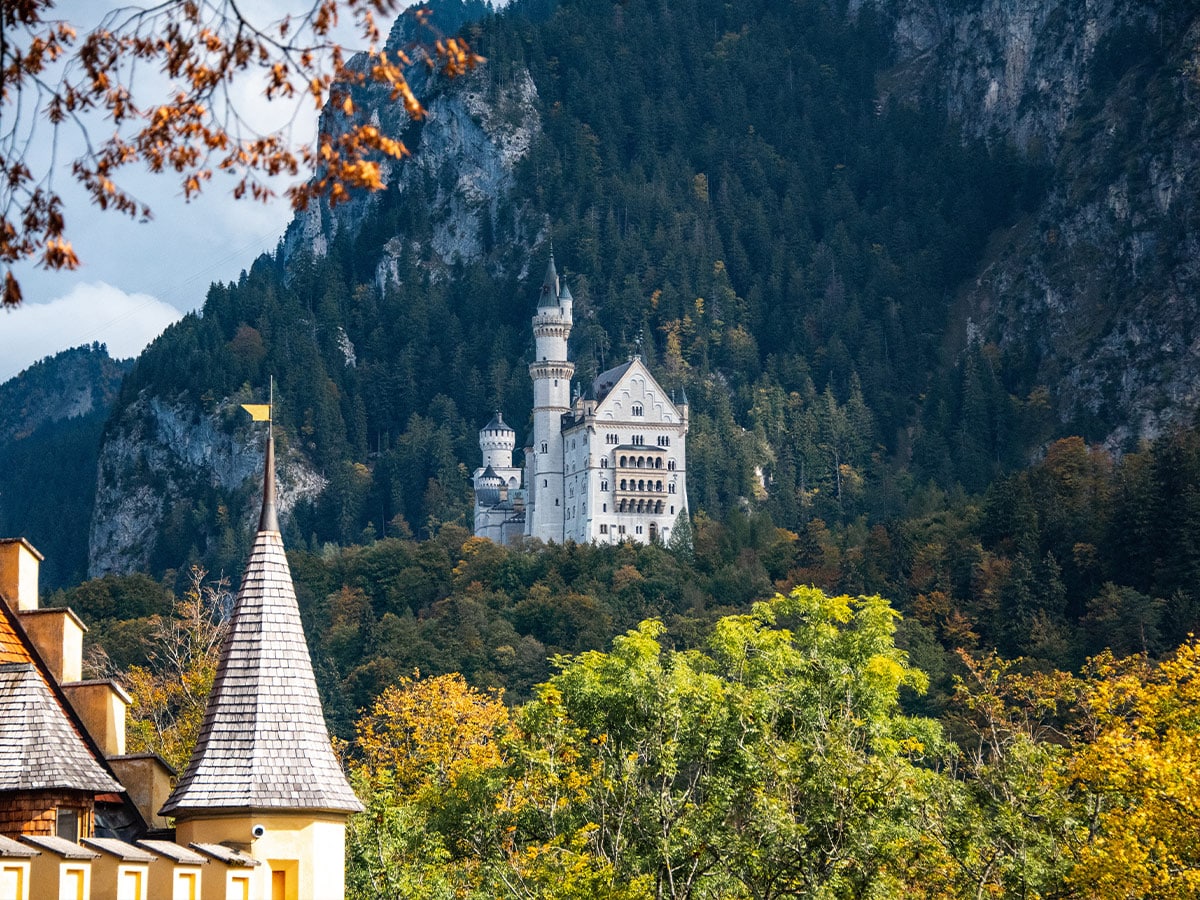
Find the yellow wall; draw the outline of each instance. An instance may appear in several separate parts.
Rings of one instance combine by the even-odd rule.
[[[309,813],[284,814],[274,812],[257,814],[182,820],[176,822],[176,842],[186,846],[193,842],[212,843],[230,843],[259,860],[263,864],[247,872],[252,878],[251,900],[272,900],[273,871],[285,873],[286,889],[285,900],[342,900],[344,896],[345,844],[345,817],[338,815],[320,815]],[[263,837],[255,838],[252,831],[257,824],[264,827]]]
[[[168,818],[158,815],[158,811],[167,800],[172,789],[172,775],[166,763],[152,754],[139,754],[130,756],[113,756],[108,760],[117,778],[125,788],[150,828],[168,828]]]
[[[42,850],[41,855],[32,859],[30,882],[37,885],[37,893],[32,895],[38,900],[87,900],[91,897],[91,863],[86,860],[65,860],[51,853]]]
[[[213,870],[215,875],[222,874],[215,871],[221,864],[205,864],[205,866],[180,863],[161,855],[149,864],[148,896],[153,900],[201,900],[202,870]]]

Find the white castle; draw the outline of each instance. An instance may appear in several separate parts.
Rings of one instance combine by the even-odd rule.
[[[474,472],[475,534],[502,544],[514,544],[523,536],[562,543],[667,541],[680,516],[687,516],[685,439],[688,431],[688,406],[685,394],[676,401],[662,389],[638,356],[597,376],[592,385],[571,399],[574,364],[568,360],[568,340],[572,326],[572,296],[559,282],[552,254],[532,322],[536,350],[530,369],[534,390],[533,433],[525,452],[525,472],[512,464],[517,435],[498,413],[479,433],[483,465]]]

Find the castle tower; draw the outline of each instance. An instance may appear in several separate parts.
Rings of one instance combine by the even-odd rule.
[[[572,299],[568,290],[561,290],[552,254],[539,295],[538,307],[532,321],[535,343],[535,359],[529,367],[534,389],[533,429],[530,458],[526,462],[526,485],[530,507],[526,519],[526,533],[533,537],[561,542],[563,538],[564,514],[562,503],[564,484],[564,460],[561,433],[563,416],[570,412],[570,388],[575,366],[568,360],[567,345],[572,326]]]
[[[479,443],[483,459],[483,467],[491,466],[498,470],[512,468],[512,456],[516,442],[515,431],[503,421],[502,416],[498,410],[495,416],[479,433]]]
[[[341,900],[344,896],[345,821],[349,814],[362,809],[331,749],[275,510],[273,438],[267,437],[263,503],[258,530],[221,651],[216,675],[193,756],[160,814],[175,817],[177,843],[232,846],[262,862],[248,871],[254,884],[249,896],[293,900]]]

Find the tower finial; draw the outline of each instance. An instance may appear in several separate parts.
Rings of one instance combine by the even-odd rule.
[[[269,391],[269,403],[265,405],[261,404],[242,404],[243,408],[250,413],[254,421],[268,421],[268,431],[265,451],[263,499],[258,531],[279,531],[276,509],[276,502],[274,472],[273,409],[273,376],[271,376]]]

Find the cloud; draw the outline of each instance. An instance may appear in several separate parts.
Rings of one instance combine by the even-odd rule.
[[[170,324],[183,316],[179,310],[148,294],[127,293],[104,282],[78,283],[66,295],[44,303],[26,303],[17,309],[0,314],[0,381],[6,381],[34,362],[65,348],[98,342],[107,344],[110,356],[120,359],[135,356]]]

